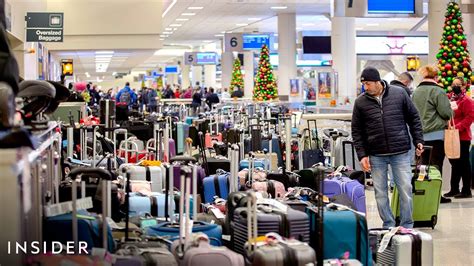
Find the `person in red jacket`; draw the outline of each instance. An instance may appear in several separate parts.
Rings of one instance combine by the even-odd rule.
[[[466,96],[466,83],[464,79],[457,77],[452,83],[451,101],[454,112],[454,119],[455,127],[459,130],[461,151],[459,159],[449,159],[452,167],[450,186],[451,184],[451,190],[443,196],[459,198],[472,198],[471,187],[470,149],[472,136],[471,135],[471,125],[474,120],[474,102],[470,97]],[[462,178],[462,189],[459,191],[459,183]]]

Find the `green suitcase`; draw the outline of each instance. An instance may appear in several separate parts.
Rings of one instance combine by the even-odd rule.
[[[441,196],[442,180],[440,171],[435,166],[430,166],[428,176],[424,181],[415,180],[415,192],[413,196],[413,213],[414,227],[422,227],[431,226],[433,229],[437,223],[437,218],[440,200]],[[400,214],[399,197],[397,189],[395,187],[392,197],[391,207],[398,224]]]

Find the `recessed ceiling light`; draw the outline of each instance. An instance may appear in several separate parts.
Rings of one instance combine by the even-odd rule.
[[[168,35],[159,35],[159,37],[164,38],[168,37]]]
[[[226,33],[226,31],[222,31],[219,33],[224,34]]]
[[[183,13],[180,15],[185,16],[193,16],[197,14],[195,13]]]
[[[274,6],[272,7],[271,8],[271,9],[278,10],[288,9],[287,8],[287,6]]]
[[[163,32],[163,34],[169,35],[173,34],[173,32]]]
[[[180,27],[183,25],[181,24],[171,24],[168,26],[173,27]]]
[[[114,54],[114,51],[96,51],[95,54]]]
[[[178,30],[178,28],[174,28],[171,30],[176,31]]]
[[[249,21],[256,21],[260,20],[260,18],[248,18]]]
[[[158,39],[161,41],[162,41],[166,40],[163,38]]]
[[[368,23],[365,25],[370,26],[378,26],[381,24],[377,23]]]
[[[234,32],[232,31],[228,31],[225,33],[229,33],[229,34]]]
[[[214,41],[210,40],[205,40],[202,42],[207,43],[212,43]]]
[[[176,21],[187,21],[190,19],[184,18],[177,18]]]
[[[238,27],[244,26],[248,26],[248,24],[244,23],[237,23],[236,26],[240,26]]]
[[[165,31],[172,31],[174,29],[170,28],[165,28]]]
[[[224,37],[224,34],[215,34],[217,35],[213,35],[216,37]]]
[[[98,58],[110,58],[114,55],[110,54],[96,54],[95,57]]]
[[[205,7],[197,6],[192,6],[187,8],[189,9],[187,10],[201,10]]]

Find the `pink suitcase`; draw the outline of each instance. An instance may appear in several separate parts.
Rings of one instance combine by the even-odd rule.
[[[205,136],[205,147],[208,148],[212,148],[214,142],[222,142],[222,135],[223,134],[219,133],[216,135],[211,135],[210,133],[206,133]]]
[[[268,180],[264,181],[260,181],[254,182],[252,184],[252,189],[256,190],[257,191],[264,192],[268,193],[271,198],[281,198],[285,197],[286,191],[284,186],[281,182],[273,180]]]

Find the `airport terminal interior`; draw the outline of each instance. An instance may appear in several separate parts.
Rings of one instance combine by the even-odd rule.
[[[474,78],[471,55],[474,45],[474,1],[465,0],[0,0],[0,214],[0,265],[256,265],[474,265],[474,176],[474,154],[472,136],[474,116]]]

